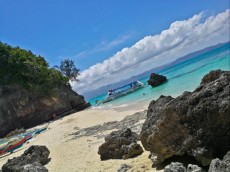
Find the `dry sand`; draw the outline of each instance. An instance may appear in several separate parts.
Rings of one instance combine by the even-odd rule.
[[[92,136],[85,136],[77,139],[73,139],[74,137],[73,135],[69,135],[80,129],[90,127],[99,124],[103,124],[104,122],[115,121],[115,120],[119,121],[128,115],[131,115],[138,111],[143,110],[143,106],[138,108],[136,106],[131,109],[127,107],[123,108],[107,110],[89,109],[79,112],[73,114],[60,119],[50,123],[48,130],[42,133],[21,148],[16,152],[12,154],[4,156],[0,158],[0,167],[9,159],[21,155],[30,145],[43,145],[47,146],[50,152],[51,161],[46,166],[50,172],[116,172],[120,168],[121,164],[127,164],[133,166],[129,171],[137,172],[152,171],[156,171],[156,169],[151,168],[152,163],[148,158],[149,152],[145,152],[140,156],[132,159],[122,160],[115,160],[101,161],[100,157],[97,153],[99,146],[104,142],[104,138],[99,138]],[[105,131],[107,135],[112,131]]]

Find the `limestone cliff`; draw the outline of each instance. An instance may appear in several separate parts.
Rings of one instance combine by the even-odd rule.
[[[42,95],[36,92],[29,91],[25,89],[18,85],[14,85],[12,86],[8,86],[3,89],[0,89],[0,137],[2,137],[9,133],[9,132],[18,128],[25,128],[32,127],[52,119],[54,114],[59,115],[67,113],[71,111],[72,112],[81,110],[89,106],[89,104],[85,102],[84,97],[79,95],[73,91],[69,86],[64,86],[56,88],[56,92],[53,96],[48,96]]]

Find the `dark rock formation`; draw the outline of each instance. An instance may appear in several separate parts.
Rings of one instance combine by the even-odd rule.
[[[46,146],[32,146],[24,152],[21,156],[11,159],[9,159],[7,163],[3,165],[2,170],[2,172],[31,172],[48,172],[48,170],[42,165],[45,165],[51,160],[48,158],[50,153]]]
[[[217,158],[213,160],[212,160],[210,165],[209,170],[208,172],[230,172],[230,150],[224,157],[222,161],[221,160]]]
[[[21,87],[17,86],[11,86],[4,88],[4,92],[0,87],[0,137],[4,137],[6,135],[10,132],[18,128],[28,128],[48,121],[52,119],[54,114],[59,115],[68,112],[72,112],[81,110],[89,106],[85,101],[83,96],[81,96],[74,92],[69,86],[58,88],[55,95],[51,96],[47,96],[41,95],[37,93],[26,90]]]
[[[121,166],[118,170],[118,172],[125,172],[132,168],[132,166],[125,164],[121,164]]]
[[[138,144],[136,142],[138,135],[135,133],[130,130],[132,129],[127,128],[127,129],[116,131],[113,132],[105,138],[105,143],[102,144],[99,148],[98,154],[100,154],[100,156],[101,160],[116,159],[123,159],[132,158],[137,156],[143,153],[143,151],[142,147]]]
[[[167,81],[167,78],[164,76],[154,73],[152,73],[149,80],[147,81],[149,85],[152,85],[150,86],[154,87],[158,86]]]
[[[165,167],[164,172],[186,172],[186,168],[184,167],[182,163],[176,162],[172,162],[171,164]]]
[[[230,71],[214,71],[206,75],[197,89],[193,92],[185,92],[180,96],[176,98],[162,96],[157,100],[151,102],[148,109],[147,118],[142,128],[141,139],[143,145],[145,149],[151,152],[150,158],[155,162],[154,164],[160,163],[169,158],[175,156],[189,155],[195,157],[195,159],[203,165],[206,166],[210,164],[212,159],[218,157],[223,157],[230,148],[230,105],[229,101],[230,97]]]

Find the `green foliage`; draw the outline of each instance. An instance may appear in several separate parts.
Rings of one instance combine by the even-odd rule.
[[[66,60],[62,60],[59,68],[60,70],[63,74],[65,76],[70,80],[73,81],[78,81],[77,76],[78,78],[79,73],[79,69],[76,68],[74,64],[74,61],[69,59],[64,59]]]
[[[43,57],[34,55],[31,51],[27,51],[19,48],[19,47],[14,48],[6,44],[0,43],[0,86],[4,88],[5,86],[13,84],[19,84],[25,88],[28,89],[41,92],[45,94],[50,93],[57,87],[68,84],[68,78],[64,76],[61,72],[53,68],[49,68],[48,64]]]

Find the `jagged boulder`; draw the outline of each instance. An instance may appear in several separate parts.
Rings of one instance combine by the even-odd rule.
[[[195,157],[195,159],[203,165],[206,166],[210,164],[212,159],[216,157],[222,157],[230,148],[230,105],[229,101],[230,95],[230,71],[213,71],[206,75],[197,89],[193,92],[185,92],[180,96],[176,98],[162,96],[157,100],[150,103],[147,114],[147,119],[143,125],[141,134],[140,135],[141,141],[145,149],[151,152],[150,156],[154,163],[155,164],[160,163],[173,156],[178,156],[189,155]]]
[[[116,159],[123,159],[132,158],[137,156],[143,153],[143,151],[142,147],[138,144],[136,142],[138,135],[135,133],[131,131],[132,130],[128,128],[120,130],[116,131],[115,131],[110,134],[106,137],[105,138],[105,143],[102,144],[99,148],[98,154],[100,154],[100,156],[101,160]]]
[[[42,165],[46,165],[50,160],[49,156],[50,152],[47,147],[43,146],[32,146],[24,152],[21,156],[11,159],[8,160],[7,163],[2,166],[2,172],[48,172],[48,170]]]
[[[213,160],[212,160],[210,165],[209,170],[208,172],[230,172],[230,150],[224,157],[222,161],[221,160],[217,158]]]
[[[150,86],[154,87],[158,86],[167,81],[167,78],[165,76],[154,73],[153,72],[150,76],[149,80],[147,81],[149,85],[152,85]]]

